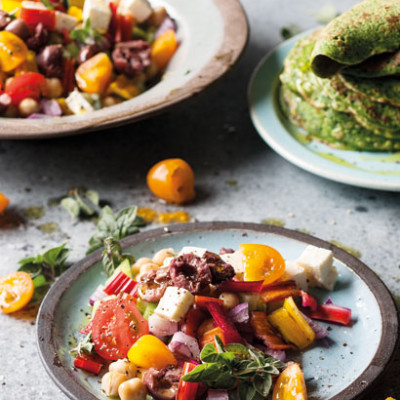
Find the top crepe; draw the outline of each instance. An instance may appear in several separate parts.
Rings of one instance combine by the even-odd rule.
[[[379,54],[396,52],[400,46],[400,0],[365,0],[332,21],[322,30],[311,56],[311,66],[314,73],[323,78],[331,77],[343,68],[360,64],[371,57]],[[346,68],[345,72],[351,72],[351,68]],[[352,74],[357,75],[357,67]],[[382,76],[382,72],[377,72],[377,76]]]

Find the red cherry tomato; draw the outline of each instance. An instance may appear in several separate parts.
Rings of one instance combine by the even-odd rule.
[[[129,350],[132,346],[140,337],[149,332],[148,323],[143,317],[137,309],[135,300],[132,296],[124,295],[125,296],[102,301],[93,318],[92,332],[92,336],[96,352],[105,359],[114,360],[126,358]]]
[[[15,77],[6,85],[5,92],[11,97],[13,105],[17,105],[26,98],[32,98],[38,100],[44,92],[46,87],[46,82],[45,78],[41,73],[26,73]]]

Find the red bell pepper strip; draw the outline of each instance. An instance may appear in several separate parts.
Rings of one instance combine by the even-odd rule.
[[[344,325],[349,325],[351,321],[351,310],[345,307],[339,306],[332,304],[324,304],[322,305],[318,305],[317,309],[314,311],[307,312],[307,314],[310,318],[332,322],[338,323]]]
[[[222,305],[215,303],[207,303],[207,308],[214,320],[216,325],[220,327],[223,331],[226,344],[233,343],[239,343],[243,344],[243,340],[236,328],[233,322],[231,321]]]
[[[305,291],[301,291],[302,303],[302,307],[311,309],[311,311],[316,311],[318,304],[316,299]]]
[[[87,371],[91,372],[97,375],[98,375],[103,366],[103,364],[97,362],[91,359],[90,360],[90,356],[79,356],[79,355],[75,358],[74,362],[74,366],[77,368],[83,369]]]
[[[251,312],[250,323],[254,330],[255,336],[265,344],[269,349],[274,350],[281,350],[290,349],[294,347],[284,343],[278,334],[271,325],[268,320],[265,312]]]
[[[195,382],[186,382],[182,380],[182,377],[179,382],[178,391],[176,396],[176,400],[192,400],[196,398],[197,390],[198,392],[199,383]],[[193,370],[196,366],[196,365],[189,362],[185,362],[183,366],[182,376],[186,375],[187,374]]]
[[[73,59],[66,59],[68,58],[64,59],[64,73],[62,82],[63,90],[63,97],[67,97],[70,92],[73,91],[75,85],[74,82],[74,68],[75,60]]]
[[[195,297],[195,301],[196,307],[201,308],[207,308],[207,303],[216,303],[222,305],[224,304],[222,300],[218,298],[206,296],[200,296],[196,295]]]
[[[120,15],[119,24],[121,26],[119,26],[121,34],[121,40],[122,42],[131,40],[132,36],[132,32],[134,19],[132,15]]]
[[[284,299],[291,296],[296,297],[301,295],[301,290],[297,288],[296,283],[290,280],[291,281],[286,281],[272,284],[264,286],[261,291],[261,297],[264,302],[271,302],[271,301]]]
[[[125,293],[132,294],[133,291],[137,284],[137,282],[129,277],[124,273],[121,270],[116,276],[103,290],[106,294],[111,295],[117,295],[121,293]]]
[[[44,28],[51,31],[55,31],[56,19],[56,15],[54,10],[48,9],[44,7],[42,3],[38,3],[37,7],[34,2],[24,2],[20,12],[19,18],[23,20],[32,30],[40,23],[42,23]],[[27,5],[24,3],[28,3]]]
[[[45,78],[42,74],[30,72],[12,78],[12,80],[6,86],[5,91],[11,98],[12,104],[17,105],[26,98],[32,98],[38,101],[44,92],[46,87],[46,82]]]
[[[222,291],[235,292],[260,292],[261,289],[264,281],[240,281],[232,280],[230,281],[226,281],[221,283],[218,287],[218,289]]]
[[[113,1],[109,2],[109,6],[112,14],[107,33],[108,39],[112,38],[112,41],[115,41],[115,35],[116,37],[118,19],[117,6]]]
[[[191,308],[187,313],[184,318],[184,322],[182,326],[182,331],[188,335],[191,336],[196,337],[197,335],[197,331],[200,325],[204,320],[207,316],[206,313],[199,309]]]

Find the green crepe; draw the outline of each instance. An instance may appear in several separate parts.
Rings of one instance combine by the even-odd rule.
[[[400,0],[365,0],[329,23],[321,32],[311,56],[311,67],[315,74],[324,78],[331,77],[346,66],[353,66],[361,63],[373,56],[384,53],[395,53],[400,47]],[[379,72],[377,76],[383,76]],[[370,76],[374,76],[370,71]]]

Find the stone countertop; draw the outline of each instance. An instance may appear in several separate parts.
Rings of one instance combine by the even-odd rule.
[[[281,220],[287,228],[308,230],[312,234],[328,241],[335,240],[359,251],[362,260],[382,278],[399,302],[400,296],[400,248],[399,243],[400,221],[400,193],[381,192],[352,187],[326,180],[295,167],[273,152],[258,136],[249,119],[246,92],[250,74],[264,54],[281,41],[280,28],[295,23],[305,30],[317,25],[311,14],[316,2],[312,0],[243,0],[251,28],[249,44],[240,62],[226,77],[203,93],[162,115],[133,125],[81,136],[43,141],[0,141],[0,190],[10,198],[12,204],[7,213],[0,218],[0,275],[15,271],[19,259],[65,242],[73,249],[72,259],[77,260],[84,255],[88,239],[96,229],[91,222],[73,223],[67,213],[59,207],[49,206],[47,201],[64,195],[69,188],[80,185],[96,190],[117,209],[132,204],[152,207],[160,211],[180,209],[154,200],[145,186],[146,171],[157,161],[171,157],[183,157],[195,170],[198,195],[196,202],[184,208],[197,220],[231,220],[257,222],[267,219]],[[39,400],[62,400],[67,399],[49,378],[41,364],[36,350],[34,313],[23,312],[13,316],[0,315],[0,399]],[[400,358],[398,354],[393,367],[368,398],[378,400],[391,396],[400,398]],[[22,210],[33,206],[43,207],[44,215],[38,219],[27,218]],[[342,12],[356,1],[336,0],[336,7]],[[56,223],[54,233],[43,233],[45,223]]]

